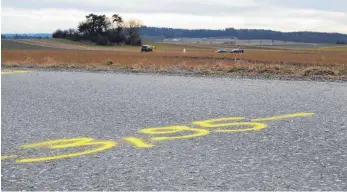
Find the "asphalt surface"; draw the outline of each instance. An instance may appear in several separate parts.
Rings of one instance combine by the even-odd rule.
[[[2,155],[19,155],[19,157],[1,160],[2,190],[242,190],[347,190],[347,83],[267,80],[254,80],[230,78],[212,78],[110,73],[33,71],[35,72],[2,75],[2,90],[1,137]],[[266,122],[268,127],[258,131],[220,133],[212,132],[208,135],[196,138],[164,141],[157,141],[152,148],[137,148],[126,142],[121,142],[121,138],[128,136],[140,137],[139,129],[177,125],[189,125],[193,121],[235,116],[246,117],[247,120],[278,115],[297,113],[310,111],[316,115]],[[110,149],[91,154],[53,160],[25,163],[16,163],[16,158],[39,157],[70,153],[81,150],[81,148],[49,149],[45,148],[19,149],[21,145],[51,140],[77,137],[89,137],[99,140],[117,141],[118,145]]]

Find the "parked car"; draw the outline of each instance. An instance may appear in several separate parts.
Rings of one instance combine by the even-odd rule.
[[[142,45],[141,50],[141,52],[150,52],[154,50],[154,47],[150,45]]]
[[[217,53],[227,53],[228,51],[224,49],[220,49],[215,52]]]
[[[244,53],[244,50],[239,48],[234,49],[230,50],[230,53]]]

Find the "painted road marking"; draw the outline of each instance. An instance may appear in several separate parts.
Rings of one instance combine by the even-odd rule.
[[[301,117],[306,117],[315,115],[315,113],[294,113],[296,114],[291,114],[283,115],[275,116],[267,118],[261,118],[253,119],[250,121],[268,121],[279,120],[292,118]]]
[[[168,136],[158,137],[152,137],[151,140],[158,141],[170,140],[183,139],[187,139],[191,138],[204,136],[209,134],[210,132],[209,130],[203,129],[193,128],[186,126],[167,126],[169,127],[150,128],[148,128],[142,129],[138,132],[146,134],[151,134],[155,135],[160,134],[169,134],[183,132],[195,132],[192,134],[180,136],[174,136],[166,137]]]
[[[240,120],[246,119],[243,117],[228,117],[226,118],[219,118],[207,120],[200,121],[196,121],[192,122],[192,124],[197,125],[202,127],[211,128],[224,127],[226,126],[233,125],[233,123],[228,123],[214,124],[212,123],[223,121]]]
[[[258,131],[260,130],[268,127],[268,125],[263,123],[251,122],[239,122],[235,123],[231,123],[227,126],[229,127],[236,126],[236,127],[243,126],[251,126],[251,128],[235,129],[216,130],[214,132],[226,133],[229,132],[243,132],[254,131]]]
[[[253,119],[249,122],[246,121],[242,122],[234,122],[237,121],[244,120],[244,117],[230,117],[196,121],[191,122],[192,125],[199,126],[201,128],[194,128],[183,125],[148,128],[141,129],[137,132],[150,136],[149,140],[154,141],[162,141],[197,138],[208,135],[213,129],[213,132],[226,133],[232,133],[254,131],[258,131],[266,128],[269,126],[263,122],[267,121],[278,120],[291,118],[306,117],[312,116],[316,113],[308,113],[300,112],[302,113],[287,114],[264,118],[259,118]],[[92,148],[82,150],[77,152],[61,154],[60,155],[37,157],[23,157],[19,158],[19,155],[8,155],[0,157],[3,160],[13,158],[17,158],[15,163],[29,163],[53,160],[68,158],[95,153],[110,149],[117,146],[117,142],[115,141],[96,140],[88,137],[82,137],[78,138],[70,138],[66,139],[50,140],[37,143],[27,144],[20,146],[21,150],[30,149],[37,149],[44,148],[53,150],[57,149],[76,148],[88,146]],[[150,143],[136,137],[130,136],[121,139],[138,148],[151,148],[156,146]],[[236,129],[232,127],[246,127],[247,128],[240,128]],[[222,122],[224,121],[235,121],[233,122]],[[169,134],[175,134],[173,136]]]
[[[9,159],[14,158],[16,158],[20,156],[18,155],[3,155],[5,156],[1,156],[1,160]]]
[[[128,142],[138,148],[150,148],[154,146],[155,145],[146,142],[139,138],[133,137],[126,137],[122,139]]]
[[[74,157],[98,152],[109,149],[110,149],[118,144],[114,141],[95,141],[94,139],[90,138],[75,138],[71,139],[62,139],[37,143],[27,145],[23,145],[22,148],[28,149],[29,148],[38,148],[42,147],[50,149],[54,149],[71,148],[76,147],[93,146],[97,146],[93,149],[87,149],[83,151],[78,152],[52,156],[41,157],[33,158],[26,158],[18,159],[14,162],[19,163],[23,163],[36,162],[66,158]]]
[[[16,70],[18,71],[1,71],[1,74],[11,74],[22,73],[26,73],[31,71],[20,70]]]

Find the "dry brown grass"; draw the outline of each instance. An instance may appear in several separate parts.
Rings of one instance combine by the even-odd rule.
[[[2,65],[5,67],[29,65],[38,67],[69,68],[80,68],[109,70],[116,69],[124,69],[133,71],[166,72],[178,72],[183,71],[188,72],[208,74],[228,74],[266,76],[294,76],[299,77],[322,76],[334,78],[347,78],[347,57],[346,51],[336,51],[332,52],[320,51],[303,51],[255,50],[247,50],[245,54],[221,54],[210,52],[190,52],[185,54],[178,52],[163,52],[141,53],[137,52],[105,51],[69,50],[2,50]],[[112,61],[113,65],[107,65],[107,61]]]

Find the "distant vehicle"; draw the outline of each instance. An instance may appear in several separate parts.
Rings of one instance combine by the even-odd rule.
[[[154,51],[155,47],[151,45],[142,45],[141,50],[141,52],[150,52]]]
[[[244,53],[244,50],[239,48],[234,49],[230,50],[230,53]]]
[[[217,53],[227,53],[228,51],[224,49],[220,49],[215,52]]]

